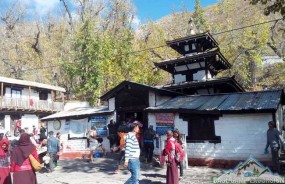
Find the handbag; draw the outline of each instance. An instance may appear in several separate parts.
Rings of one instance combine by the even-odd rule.
[[[41,170],[42,167],[40,162],[37,161],[31,153],[29,156],[29,158],[30,162],[34,170],[34,171],[38,171]]]

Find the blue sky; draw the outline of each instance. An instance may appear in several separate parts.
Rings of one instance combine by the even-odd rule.
[[[150,20],[154,21],[166,15],[170,14],[174,12],[179,12],[186,8],[189,12],[194,10],[195,0],[133,0],[133,1],[137,8],[138,19],[139,19],[143,22]],[[215,3],[219,2],[219,0],[200,0],[201,6],[204,7],[208,6]]]
[[[193,11],[194,9],[195,0],[131,0],[135,5],[137,9],[137,17],[135,18],[136,24],[143,23],[150,21],[155,21],[166,15],[170,14],[174,12],[180,12],[184,10]],[[22,3],[26,6],[29,14],[36,17],[40,17],[45,15],[49,12],[52,12],[62,6],[60,0],[18,0]],[[2,13],[5,8],[7,8],[7,5],[17,1],[17,0],[0,0],[0,11],[2,8]],[[202,7],[208,6],[212,4],[216,3],[220,0],[200,0]],[[66,0],[70,3],[73,0]]]

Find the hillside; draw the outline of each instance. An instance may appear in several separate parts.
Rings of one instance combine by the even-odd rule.
[[[281,52],[280,56],[282,56],[285,51],[283,47],[284,43],[282,35],[282,32],[272,29],[274,22],[264,24],[264,22],[281,18],[281,15],[273,15],[267,16],[263,15],[263,6],[250,5],[248,1],[240,0],[225,0],[211,6],[204,8],[204,16],[208,23],[210,32],[217,41],[222,52],[233,66],[231,70],[221,73],[220,76],[231,76],[235,75],[237,80],[247,89],[251,90],[268,88],[283,87],[275,83],[273,85],[267,85],[272,74],[268,70],[264,71],[261,58],[264,56],[274,56]],[[170,40],[185,36],[188,26],[188,22],[193,12],[186,12],[174,13],[164,17],[154,23],[159,28],[164,30],[164,40]],[[172,53],[165,58],[168,59],[172,57],[177,57],[176,53],[172,52],[168,50],[167,53]],[[279,52],[274,52],[271,45],[276,45]],[[150,32],[147,25],[140,31]],[[285,25],[283,21],[278,21],[279,26],[283,26]],[[156,62],[159,62],[161,59],[157,57]],[[276,38],[273,43],[271,38]],[[152,34],[153,38],[158,35]]]
[[[151,85],[162,85],[171,82],[171,76],[165,72],[155,68],[153,62],[159,62],[163,60],[174,58],[180,56],[170,48],[165,47],[165,41],[185,36],[188,28],[188,22],[193,12],[186,11],[173,13],[155,22],[149,22],[136,30],[132,29],[132,20],[136,14],[129,1],[115,0],[107,1],[107,5],[94,4],[90,5],[87,3],[85,8],[78,9],[71,25],[65,11],[57,17],[51,15],[39,21],[31,22],[25,14],[11,7],[10,11],[14,14],[3,13],[0,18],[0,31],[0,71],[3,76],[59,85],[66,88],[71,98],[88,100],[97,103],[100,96],[124,80],[128,80]],[[263,23],[281,17],[277,15],[263,16],[263,7],[250,5],[246,0],[223,0],[216,4],[206,7],[203,14],[209,31],[218,42],[220,50],[232,65],[231,69],[220,73],[217,77],[234,77],[246,90],[256,90],[278,88],[284,88],[285,80],[284,63],[274,63],[269,66],[264,67],[262,63],[262,56],[278,55],[283,59],[285,52],[284,30],[285,26],[283,21]],[[99,12],[104,10],[104,14]],[[87,0],[83,2],[92,2]]]

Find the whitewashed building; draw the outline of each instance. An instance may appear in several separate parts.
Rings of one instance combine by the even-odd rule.
[[[232,165],[233,166],[240,161],[245,160],[250,156],[254,156],[257,159],[264,162],[271,162],[271,154],[264,154],[264,150],[266,143],[266,133],[268,129],[268,121],[275,121],[277,127],[281,132],[284,127],[283,115],[284,105],[284,95],[283,90],[272,90],[270,91],[245,92],[228,94],[202,95],[195,95],[179,97],[174,98],[158,106],[146,108],[149,113],[149,124],[157,128],[161,126],[161,116],[165,117],[165,125],[166,129],[178,128],[186,137],[188,161],[191,165],[204,165],[224,167]],[[159,154],[160,149],[156,149],[156,153]]]
[[[106,151],[110,151],[109,146],[109,141],[107,138],[108,131],[107,126],[110,121],[113,117],[113,111],[109,110],[107,106],[94,107],[90,107],[88,103],[82,102],[70,102],[65,105],[64,110],[46,117],[40,119],[47,124],[47,131],[53,131],[56,135],[59,131],[61,134],[60,140],[62,144],[62,152],[60,157],[61,159],[68,158],[76,158],[89,157],[90,151],[87,145],[86,132],[90,130],[91,126],[95,126],[98,136],[103,137],[103,144],[106,149]]]
[[[31,133],[32,129],[32,126],[38,127],[40,122],[40,118],[54,113],[62,110],[64,105],[64,99],[65,89],[61,87],[35,82],[4,77],[0,77],[0,128],[4,132],[9,134],[13,137],[16,126],[16,122],[20,123],[22,129],[27,128]]]
[[[109,109],[114,110],[114,118],[117,122],[122,123],[130,118],[138,120],[142,122],[145,128],[152,124],[160,138],[159,144],[155,145],[155,153],[159,155],[164,146],[165,134],[167,130],[177,128],[181,131],[185,138],[187,154],[187,160],[190,165],[204,165],[222,167],[235,166],[236,163],[247,159],[250,155],[264,162],[271,161],[271,156],[263,154],[266,143],[266,137],[267,125],[269,121],[274,121],[278,130],[282,131],[284,126],[283,114],[285,101],[284,100],[284,93],[282,89],[277,90],[246,92],[240,84],[232,77],[216,78],[217,74],[222,71],[229,69],[231,65],[219,50],[218,44],[208,32],[177,39],[167,42],[167,45],[183,56],[155,63],[155,66],[171,74],[173,79],[172,83],[159,87],[155,87],[128,81],[124,81],[103,95],[101,99],[108,102]]]

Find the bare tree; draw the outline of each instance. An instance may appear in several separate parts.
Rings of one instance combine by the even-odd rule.
[[[68,23],[70,26],[72,31],[74,29],[72,17],[70,9],[66,1],[67,0],[60,0],[63,4],[68,15],[69,19]]]

